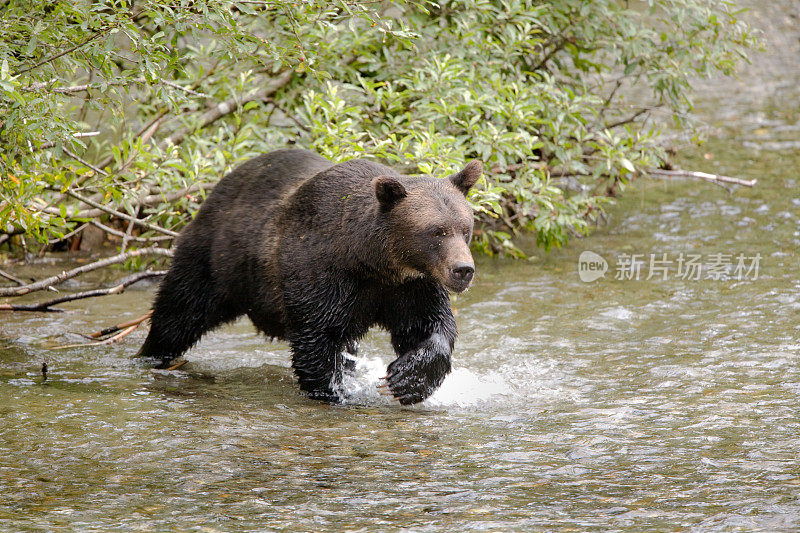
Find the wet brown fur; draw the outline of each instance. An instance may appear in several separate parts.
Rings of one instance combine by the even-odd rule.
[[[454,267],[473,268],[468,246],[472,228],[472,213],[464,195],[480,176],[480,162],[471,162],[463,171],[447,179],[402,176],[377,163],[356,159],[336,165],[306,150],[279,150],[244,163],[221,181],[180,236],[171,269],[162,283],[153,308],[152,327],[139,355],[154,357],[163,367],[198,341],[204,333],[245,313],[266,336],[288,339],[293,351],[293,365],[302,389],[314,398],[332,401],[341,399],[341,374],[345,366],[344,351],[354,351],[355,342],[374,324],[389,330],[398,357],[389,367],[389,388],[401,403],[416,403],[434,392],[450,369],[450,357],[456,333],[447,290],[466,290],[472,278],[454,274]]]

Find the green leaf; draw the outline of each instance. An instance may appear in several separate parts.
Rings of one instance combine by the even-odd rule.
[[[635,168],[632,162],[628,159],[624,157],[620,159],[620,163],[622,166],[624,168],[630,172],[633,173],[635,172]]]

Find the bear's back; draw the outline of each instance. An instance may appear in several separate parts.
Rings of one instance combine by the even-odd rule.
[[[298,149],[285,149],[271,152],[248,161],[237,167],[220,181],[206,200],[185,233],[202,232],[213,242],[213,237],[237,240],[238,236],[248,241],[249,232],[259,231],[270,218],[282,199],[290,194],[298,185],[312,176],[332,166],[331,162],[310,151]]]
[[[299,184],[318,173],[332,167],[333,163],[312,152],[301,149],[285,149],[274,151],[247,161],[235,169],[227,176],[221,180],[209,200],[218,202],[242,204],[246,206],[254,203],[261,207],[284,197]]]
[[[240,299],[246,296],[247,278],[259,275],[254,260],[263,254],[262,250],[274,237],[274,220],[281,201],[292,193],[303,181],[332,166],[331,162],[310,151],[297,149],[285,149],[268,153],[243,163],[220,181],[202,205],[195,218],[184,230],[178,240],[176,254],[188,261],[196,262],[214,274],[220,285],[228,287],[225,291]]]

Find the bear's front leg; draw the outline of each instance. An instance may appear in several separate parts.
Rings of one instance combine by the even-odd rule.
[[[354,373],[356,369],[357,364],[358,346],[359,346],[358,342],[354,340],[347,344],[342,354],[343,360],[343,366],[344,370],[350,374]]]
[[[338,403],[343,399],[341,391],[342,373],[344,363],[342,354],[343,344],[324,334],[316,337],[302,336],[296,337],[290,341],[293,353],[292,363],[300,388],[312,399],[333,403]]]
[[[394,397],[403,405],[411,405],[425,400],[440,386],[451,369],[451,356],[456,336],[456,326],[447,291],[439,284],[432,280],[420,279],[407,284],[395,294],[394,306],[386,313],[385,324],[391,333],[393,346],[399,357],[388,366],[387,385]]]
[[[338,404],[344,397],[341,388],[343,371],[346,366],[344,351],[356,351],[356,340],[362,336],[366,328],[356,317],[357,290],[348,279],[341,276],[322,276],[313,282],[291,277],[283,287],[287,316],[287,337],[292,349],[292,364],[300,387],[310,398]]]

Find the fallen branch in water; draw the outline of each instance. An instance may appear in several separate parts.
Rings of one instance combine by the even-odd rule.
[[[0,296],[20,296],[32,292],[45,289],[82,274],[114,264],[121,263],[131,258],[146,255],[158,255],[172,257],[173,253],[172,250],[156,247],[151,247],[131,251],[106,258],[91,263],[36,282],[16,287],[4,287],[0,288]]]
[[[116,342],[120,340],[135,330],[138,326],[138,324],[129,326],[113,336],[97,342],[85,343],[78,343],[53,347],[52,349],[55,350],[91,346],[97,346],[109,344]]]
[[[89,346],[97,346],[109,344],[119,341],[132,332],[142,323],[152,316],[152,311],[149,312],[135,319],[116,325],[88,335],[84,335],[85,337],[95,339],[103,339],[98,341],[86,343],[78,343],[54,347],[53,349],[64,349]],[[109,335],[113,335],[104,339],[101,338]]]
[[[719,184],[721,183],[738,185],[748,187],[753,187],[757,184],[757,179],[749,180],[745,180],[728,176],[705,173],[706,172],[691,171],[679,169],[672,170],[660,169],[645,169],[645,172],[651,175],[673,178],[688,178],[699,179]]]
[[[132,326],[137,326],[152,316],[152,310],[147,313],[135,319],[113,326],[109,327],[97,332],[84,336],[93,339],[100,339]]]
[[[170,371],[176,370],[181,368],[183,366],[189,361],[185,360],[182,360],[177,363],[165,369],[165,370]]]
[[[163,270],[157,271],[149,271],[149,270],[131,275],[120,280],[114,286],[106,288],[86,291],[68,295],[38,303],[30,304],[0,304],[0,311],[7,310],[11,311],[52,312],[62,312],[63,310],[52,306],[71,301],[88,298],[122,293],[128,287],[144,279],[165,275],[167,271]],[[116,332],[125,324],[117,327]],[[113,333],[113,330],[104,334]]]

